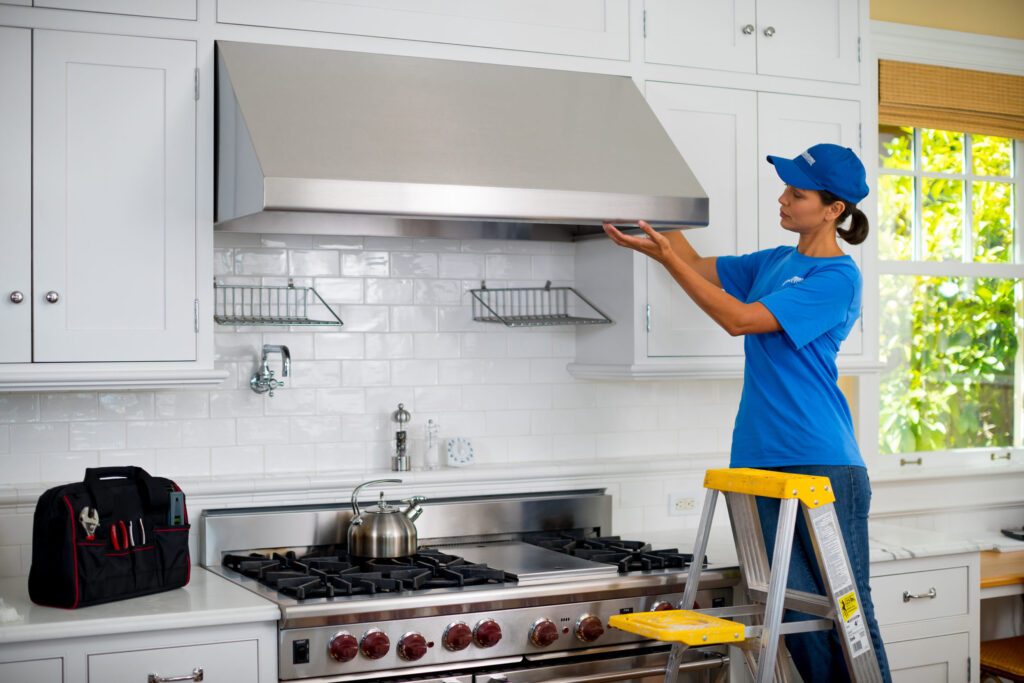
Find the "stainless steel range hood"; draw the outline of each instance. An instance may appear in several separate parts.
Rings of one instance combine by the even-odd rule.
[[[364,53],[218,41],[218,113],[216,229],[234,231],[570,240],[582,235],[600,233],[603,220],[630,226],[640,217],[657,226],[708,224],[708,198],[630,78],[587,73]]]

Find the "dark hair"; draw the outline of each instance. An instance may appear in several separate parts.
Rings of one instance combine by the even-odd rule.
[[[869,227],[868,218],[855,204],[842,199],[827,190],[817,190],[824,205],[830,205],[836,202],[843,202],[845,207],[842,213],[836,218],[837,234],[849,244],[856,245],[861,243],[868,237]],[[845,229],[838,227],[845,222],[847,218],[851,219],[849,228]]]

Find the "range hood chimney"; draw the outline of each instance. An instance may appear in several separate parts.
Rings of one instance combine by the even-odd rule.
[[[600,232],[603,220],[631,226],[640,217],[658,227],[707,225],[709,199],[629,77],[423,58],[232,42],[217,42],[218,112],[216,230],[249,232],[422,236],[568,240]]]

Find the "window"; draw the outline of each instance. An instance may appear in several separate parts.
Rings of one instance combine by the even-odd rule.
[[[878,217],[880,359],[888,365],[881,378],[879,452],[883,454],[979,447],[1021,446],[1022,419],[1022,282],[1024,271],[1020,209],[1022,143],[1014,139],[931,129],[882,125],[879,129]]]

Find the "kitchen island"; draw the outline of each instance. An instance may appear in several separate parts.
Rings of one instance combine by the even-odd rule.
[[[27,577],[0,579],[0,593],[5,607],[0,616],[0,681],[32,681],[36,683],[82,683],[99,680],[109,682],[146,680],[151,672],[169,677],[190,674],[202,667],[204,681],[276,681],[276,622],[280,613],[275,605],[201,568],[194,566],[189,584],[182,588],[147,596],[71,610],[34,605],[28,597]]]

